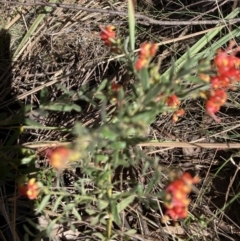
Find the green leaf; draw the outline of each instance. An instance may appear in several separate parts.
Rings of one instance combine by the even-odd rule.
[[[31,163],[36,157],[36,155],[30,155],[32,156],[25,157],[20,160],[20,162],[23,166],[24,165]]]
[[[156,170],[155,174],[151,179],[147,186],[147,188],[144,193],[146,195],[148,195],[153,189],[156,184],[157,183],[158,183],[160,176],[159,172],[157,171]]]
[[[47,102],[48,94],[48,87],[47,89],[46,87],[42,89],[40,93],[40,102],[42,105],[46,103]]]
[[[140,80],[142,84],[142,86],[144,91],[148,89],[149,87],[149,79],[150,79],[149,75],[148,70],[147,68],[144,68],[140,71],[139,76]]]
[[[69,112],[74,110],[78,112],[82,111],[81,110],[81,107],[79,105],[72,103],[63,103],[57,102],[59,103],[55,102],[57,103],[51,103],[48,105],[44,105],[40,107],[44,110],[58,111],[67,112]]]
[[[55,219],[51,221],[48,225],[46,231],[47,236],[51,235],[53,229],[57,221],[57,219]]]
[[[148,105],[149,103],[150,102],[154,100],[159,94],[160,92],[161,94],[160,90],[161,86],[156,85],[147,92],[143,101],[143,105]]]
[[[97,92],[99,92],[103,90],[106,86],[108,82],[108,79],[104,79],[100,84],[97,89]]]
[[[91,216],[97,213],[96,212],[96,211],[92,209],[88,209],[88,208],[84,210]]]
[[[121,222],[119,215],[118,206],[116,201],[114,199],[111,203],[111,209],[113,220],[118,226],[119,224],[120,226]]]
[[[56,84],[56,88],[57,87],[63,91],[66,95],[63,95],[64,97],[69,96],[71,96],[75,94],[74,92],[69,90],[69,89],[64,86],[60,84]]]
[[[72,209],[73,209],[75,204],[73,203],[69,203],[65,206],[64,207],[64,211],[69,212],[67,211],[72,211]]]
[[[131,235],[136,234],[136,230],[132,229],[131,229],[127,231],[125,231],[126,236],[127,235]]]
[[[54,204],[52,211],[55,212],[58,208],[59,205],[63,198],[63,196],[59,196],[61,197],[58,197]]]
[[[99,222],[100,215],[96,215],[98,216],[93,217],[91,221],[91,225],[93,226],[98,224]]]
[[[78,220],[78,221],[82,221],[82,219],[79,213],[76,209],[75,206],[72,210],[72,212],[74,215]]]
[[[125,148],[126,148],[126,142],[122,141],[117,141],[113,143],[112,144],[112,148],[116,150],[121,150]]]
[[[130,196],[129,196],[121,201],[121,202],[117,204],[117,209],[119,214],[122,210],[123,210],[131,203],[132,203],[135,197],[136,196],[132,195]]]
[[[93,232],[93,236],[95,236],[99,238],[101,240],[106,240],[106,239],[103,235],[102,233],[98,232],[94,233]]]
[[[101,211],[102,210],[108,207],[109,204],[110,203],[104,200],[99,200],[98,203],[98,207]]]
[[[37,214],[42,212],[42,211],[46,206],[48,203],[50,199],[51,195],[46,195],[42,200],[40,204],[37,208],[36,212]]]
[[[25,119],[25,124],[29,126],[40,127],[44,126],[38,122],[34,120],[32,120],[28,118]]]

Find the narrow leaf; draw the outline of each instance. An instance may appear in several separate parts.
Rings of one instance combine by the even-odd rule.
[[[121,202],[117,204],[117,209],[119,213],[123,210],[131,203],[132,203],[135,197],[136,196],[132,195],[122,200]]]
[[[50,195],[46,195],[41,202],[36,211],[37,215],[38,213],[42,213],[40,212],[45,208],[49,201],[51,196]]]

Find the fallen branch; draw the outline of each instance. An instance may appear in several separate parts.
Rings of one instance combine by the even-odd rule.
[[[234,24],[240,22],[240,18],[225,19],[215,20],[188,20],[184,21],[180,20],[172,20],[168,21],[162,20],[157,20],[141,14],[137,13],[136,12],[135,17],[136,19],[139,24],[148,25],[156,25],[167,26],[178,25],[176,26],[185,25],[213,25],[217,24],[219,25]],[[48,6],[54,8],[58,8],[71,9],[89,12],[99,13],[113,15],[124,16],[128,16],[128,12],[109,10],[97,8],[88,8],[77,5],[66,4],[56,3],[41,2],[37,1],[31,2],[22,2],[12,1],[0,0],[0,3],[19,5],[32,6]]]

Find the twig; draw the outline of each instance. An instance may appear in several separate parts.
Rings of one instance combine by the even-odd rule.
[[[141,147],[164,147],[183,148],[192,148],[196,147],[212,149],[236,149],[240,148],[240,143],[197,143],[179,142],[145,142],[147,143],[143,143],[137,144]]]
[[[240,143],[196,143],[178,142],[147,142],[143,143],[139,143],[138,146],[141,147],[162,147],[181,148],[192,148],[197,147],[210,149],[239,149],[240,147]],[[45,142],[41,142],[27,143],[23,144],[23,146],[34,149],[36,148],[51,147],[55,147],[61,145],[68,145],[72,143],[70,142],[64,142],[49,141]]]
[[[201,141],[205,140],[207,138],[215,137],[227,132],[228,132],[240,127],[240,124],[238,124],[236,125],[231,127],[227,129],[217,133],[210,135],[211,136],[201,138],[190,142],[189,144],[194,144],[198,143],[197,144]],[[148,154],[152,154],[160,152],[162,152],[173,149],[174,148],[176,147],[172,145],[173,146],[169,147],[159,150],[152,151],[147,153]],[[240,148],[240,144],[236,143],[232,143],[235,144],[238,146],[237,149]],[[231,145],[232,147],[232,144],[228,143],[229,144],[224,144],[228,146]],[[213,144],[217,145],[218,143],[210,143]],[[223,144],[224,143],[219,143],[219,144]],[[228,147],[225,149],[229,149]],[[202,144],[204,143],[199,143]],[[237,123],[239,123],[238,121]],[[193,145],[192,147],[194,147]],[[212,146],[211,148],[213,148]],[[216,146],[215,147],[216,149]]]
[[[136,12],[135,17],[136,19],[139,24],[148,25],[160,25],[164,26],[165,25],[169,26],[176,25],[178,26],[183,25],[203,25],[228,24],[232,24],[240,22],[240,18],[227,19],[213,20],[192,20],[194,21],[188,20],[184,21],[180,20],[170,20],[172,21],[157,20],[141,14],[137,13]],[[123,16],[128,16],[128,12],[109,10],[97,8],[90,8],[82,7],[78,5],[64,4],[58,3],[38,2],[40,1],[28,2],[22,2],[12,1],[0,0],[0,3],[15,4],[15,5],[36,6],[48,6],[54,8],[60,7],[60,8],[77,10],[89,12],[96,12],[104,14]]]

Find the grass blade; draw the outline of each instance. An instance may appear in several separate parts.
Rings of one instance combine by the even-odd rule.
[[[135,24],[134,9],[134,5],[133,0],[128,0],[128,10],[129,26],[129,31],[130,41],[130,45],[131,51],[134,51],[135,47]]]

